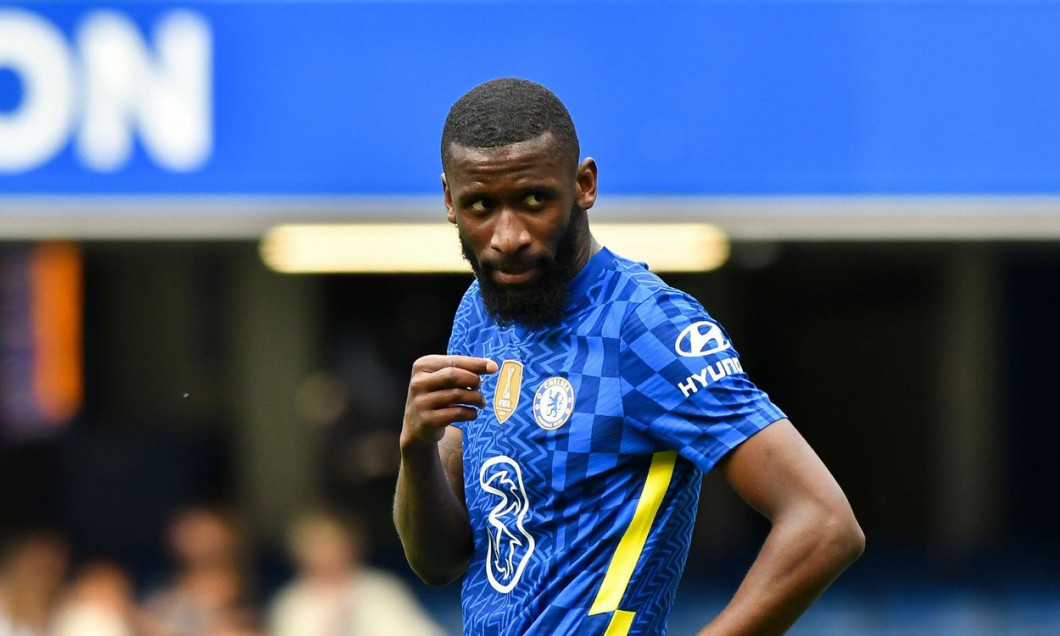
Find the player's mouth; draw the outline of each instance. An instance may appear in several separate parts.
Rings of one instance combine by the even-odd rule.
[[[531,266],[523,268],[513,268],[495,269],[493,272],[493,278],[498,284],[508,286],[516,286],[525,284],[531,282],[538,277],[541,269]]]

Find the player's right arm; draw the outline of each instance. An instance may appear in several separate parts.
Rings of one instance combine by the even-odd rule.
[[[497,363],[487,359],[455,355],[433,355],[420,358],[413,365],[400,440],[401,459],[394,508],[395,524],[411,568],[429,585],[444,585],[461,576],[466,569],[473,547],[471,527],[464,499],[462,465],[462,437],[459,430],[451,426],[454,422],[471,421],[478,416],[477,408],[485,407],[485,398],[479,390],[482,374],[497,372]]]

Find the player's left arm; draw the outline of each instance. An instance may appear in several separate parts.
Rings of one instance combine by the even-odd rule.
[[[718,465],[725,479],[744,500],[768,519],[772,525],[761,551],[729,604],[719,616],[700,632],[699,636],[771,635],[784,633],[837,577],[862,554],[865,543],[864,535],[841,488],[815,452],[786,418],[765,428],[727,454]]]

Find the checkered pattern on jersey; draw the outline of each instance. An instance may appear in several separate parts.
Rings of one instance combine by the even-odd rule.
[[[677,451],[680,456],[657,495],[661,502],[616,609],[634,613],[630,634],[662,634],[685,561],[697,506],[701,477],[725,452],[782,415],[740,370],[731,346],[711,356],[680,356],[674,345],[691,324],[711,319],[695,300],[669,287],[640,265],[601,250],[575,277],[565,321],[553,328],[536,331],[495,325],[485,310],[475,282],[468,290],[455,317],[448,353],[518,361],[524,366],[515,411],[501,424],[492,406],[498,375],[485,376],[482,388],[488,403],[474,422],[462,423],[466,501],[475,535],[475,548],[463,586],[464,634],[604,634],[614,612],[589,614],[621,540],[632,522],[655,453]],[[534,417],[534,394],[551,378],[565,378],[573,389],[574,400],[568,421],[556,430],[545,430]]]
[[[720,325],[709,318],[698,302],[681,292],[669,288],[657,290],[653,303],[639,303],[626,318],[623,333],[624,346],[621,357],[624,409],[629,425],[674,449],[707,473],[723,455],[762,428],[785,416],[736,364],[738,357],[733,347],[714,354],[701,356],[677,356],[675,345],[684,330],[696,322],[708,321],[717,326],[728,344],[728,335]]]

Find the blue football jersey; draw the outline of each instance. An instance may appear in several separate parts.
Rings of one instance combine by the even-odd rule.
[[[571,283],[569,304],[562,323],[542,330],[498,326],[485,311],[476,280],[465,294],[455,318],[448,353],[494,359],[501,369],[485,377],[482,389],[488,403],[475,421],[461,423],[466,501],[474,534],[474,550],[462,586],[464,635],[663,635],[690,544],[702,477],[725,453],[785,414],[750,382],[725,331],[694,298],[665,284],[644,266],[602,250],[592,257]]]

